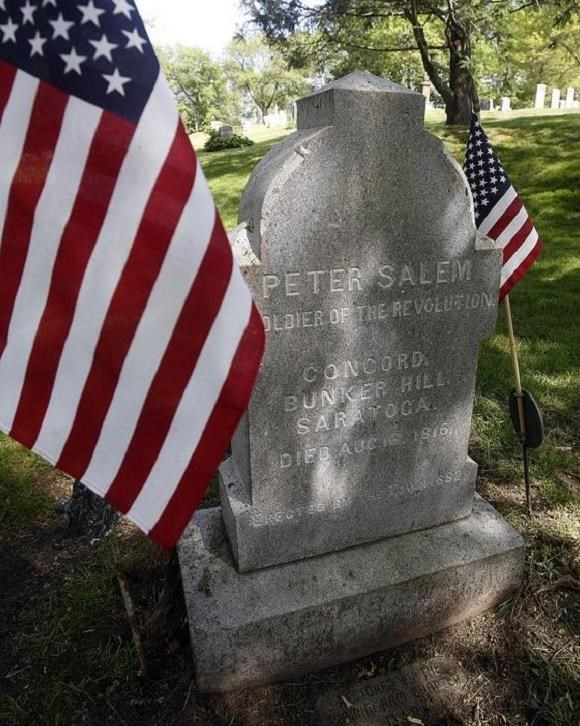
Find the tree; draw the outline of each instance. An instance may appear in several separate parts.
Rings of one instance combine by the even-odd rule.
[[[262,122],[274,105],[285,106],[289,101],[302,95],[308,88],[308,84],[303,75],[296,70],[289,69],[283,55],[276,49],[270,46],[257,34],[245,39],[240,38],[232,41],[227,50],[224,68],[236,88],[247,96],[258,109]]]
[[[310,31],[321,49],[333,46],[352,52],[352,48],[382,54],[418,52],[425,72],[444,101],[448,124],[469,124],[472,112],[479,110],[479,101],[473,73],[473,36],[483,28],[494,27],[501,15],[523,9],[533,9],[540,0],[320,0],[314,5],[303,0],[241,0],[248,9],[255,24],[263,30],[271,42],[285,43],[298,31]],[[377,28],[395,28],[394,23],[403,21],[407,30],[390,37],[386,34],[387,45],[375,45]],[[445,55],[446,65],[439,59]]]
[[[495,27],[489,31],[480,34],[475,45],[474,58],[474,72],[480,88],[491,95],[509,95],[527,104],[533,100],[537,83],[542,82],[552,87],[563,88],[580,85],[580,53],[578,49],[580,41],[580,18],[578,12],[571,12],[564,16],[560,7],[555,3],[545,3],[526,12],[507,13],[499,19]]]
[[[189,131],[198,131],[206,128],[215,116],[220,116],[222,121],[229,122],[240,108],[228,86],[224,73],[218,64],[203,50],[177,45],[173,47],[158,48],[157,52],[165,74],[175,96],[179,110]]]

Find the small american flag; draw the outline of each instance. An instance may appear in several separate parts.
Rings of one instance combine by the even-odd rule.
[[[503,258],[501,274],[500,300],[521,280],[540,253],[542,244],[521,200],[517,194],[477,118],[473,115],[467,147],[464,168],[472,193],[474,202],[476,225],[478,230],[500,244],[503,251]]]
[[[0,428],[103,496],[163,546],[173,546],[200,501],[249,399],[264,347],[264,328],[233,255],[206,183],[135,5],[128,0],[0,0]]]

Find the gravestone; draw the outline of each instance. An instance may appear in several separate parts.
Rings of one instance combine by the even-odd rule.
[[[501,97],[500,104],[500,111],[503,112],[509,112],[511,109],[511,101],[510,97]]]
[[[560,90],[555,88],[552,90],[551,101],[551,109],[559,109],[560,97]]]
[[[573,87],[567,87],[567,89],[565,101],[565,108],[574,108],[574,101],[575,91]]]
[[[545,98],[547,86],[541,83],[536,85],[536,93],[535,97],[534,108],[539,109],[543,109],[545,104]]]
[[[229,125],[223,125],[219,127],[218,133],[220,137],[228,137],[233,135],[233,127]]]
[[[461,716],[462,706],[470,695],[470,674],[457,659],[447,656],[435,656],[357,683],[349,688],[334,688],[317,699],[315,709],[319,726],[343,726],[348,723],[354,726],[407,726],[411,723],[439,725],[462,722]]]
[[[427,78],[425,78],[420,85],[420,93],[424,96],[425,100],[426,106],[429,107],[431,103],[431,94],[432,86],[431,81]]]
[[[423,130],[424,96],[365,73],[353,73],[298,102],[298,130],[266,156],[254,171],[240,204],[240,225],[231,236],[234,250],[262,315],[266,330],[266,350],[250,406],[232,442],[232,455],[220,468],[221,507],[197,513],[178,549],[200,689],[221,690],[278,679],[357,657],[434,631],[497,603],[519,586],[523,561],[523,542],[492,508],[473,494],[477,467],[467,454],[479,344],[495,328],[501,255],[489,240],[476,236],[471,197],[462,171],[439,141]]]

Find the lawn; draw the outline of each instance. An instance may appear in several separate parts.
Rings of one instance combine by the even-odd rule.
[[[482,344],[470,452],[479,465],[478,488],[524,536],[528,547],[524,590],[499,609],[414,644],[288,684],[220,697],[205,697],[195,693],[187,627],[174,558],[161,554],[130,526],[123,526],[120,535],[125,564],[134,593],[149,666],[147,676],[140,676],[107,545],[99,549],[59,539],[64,524],[53,505],[68,492],[69,480],[15,444],[0,436],[0,723],[5,724],[230,724],[314,724],[313,702],[328,687],[346,684],[420,657],[444,652],[458,658],[473,676],[473,697],[461,706],[462,724],[521,724],[569,726],[578,719],[580,592],[580,235],[580,114],[515,114],[484,116],[483,125],[544,240],[544,254],[511,296],[524,386],[533,392],[544,413],[546,439],[542,448],[531,454],[535,516],[530,522],[525,515],[520,448],[512,431],[505,404],[511,385],[510,357],[503,315],[498,320],[497,333]],[[254,146],[239,150],[198,154],[227,227],[235,225],[240,195],[255,164],[288,132],[268,130]],[[428,130],[442,138],[458,160],[462,159],[467,132],[445,128],[435,114],[427,119]]]

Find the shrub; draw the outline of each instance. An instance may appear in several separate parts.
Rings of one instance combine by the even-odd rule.
[[[228,136],[220,136],[218,131],[212,130],[209,133],[209,138],[205,143],[203,148],[207,151],[220,151],[226,149],[239,148],[253,145],[254,142],[245,136],[235,134]]]

